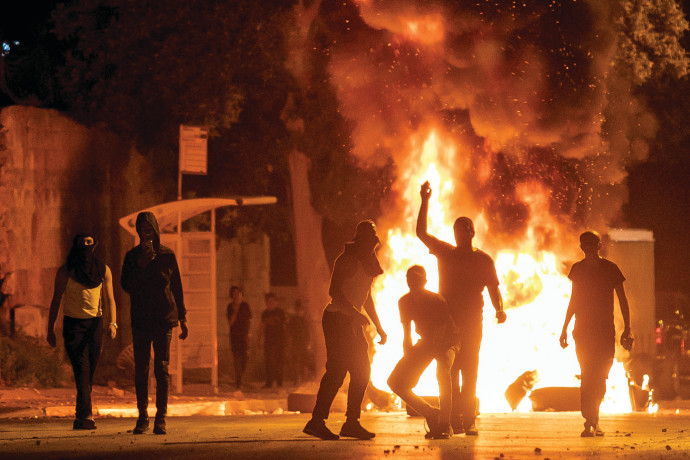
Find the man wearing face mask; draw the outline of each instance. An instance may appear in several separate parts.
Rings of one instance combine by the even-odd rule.
[[[379,242],[374,223],[370,221],[362,221],[357,226],[353,241],[346,244],[344,250],[335,261],[330,283],[329,294],[332,300],[325,308],[322,321],[327,353],[326,370],[321,381],[312,417],[303,430],[306,434],[326,440],[339,440],[339,436],[329,430],[325,424],[332,403],[347,373],[351,373],[347,402],[346,421],[341,428],[340,436],[361,439],[371,439],[376,435],[363,428],[359,421],[362,401],[370,378],[370,363],[368,353],[368,344],[364,334],[363,327],[369,324],[370,317],[380,337],[380,344],[385,344],[387,337],[381,326],[371,295],[371,286],[375,277],[383,273],[375,252]],[[363,307],[368,317],[362,311]]]
[[[63,325],[64,344],[72,366],[77,393],[75,417],[73,430],[92,430],[97,428],[93,419],[91,395],[94,375],[101,349],[101,340],[102,332],[100,326],[104,305],[110,321],[108,328],[110,338],[115,339],[117,330],[116,309],[112,284],[112,274],[110,268],[98,259],[94,253],[97,242],[93,236],[81,233],[75,236],[72,247],[66,259],[66,263],[59,268],[55,278],[53,298],[51,302],[48,322],[47,341],[52,348],[56,346],[54,327],[61,306],[64,314]]]
[[[123,264],[121,282],[123,288],[131,297],[131,319],[135,368],[135,384],[139,416],[133,434],[142,434],[148,430],[149,424],[147,411],[148,405],[148,380],[151,345],[154,351],[154,373],[156,380],[156,406],[157,410],[153,432],[157,434],[166,434],[166,425],[165,418],[167,411],[168,389],[170,378],[168,368],[172,330],[179,323],[181,330],[180,339],[184,340],[188,334],[186,323],[186,312],[179,269],[174,252],[169,248],[160,244],[160,234],[157,220],[152,212],[140,212],[136,220],[136,229],[140,238],[140,243],[126,254]]]

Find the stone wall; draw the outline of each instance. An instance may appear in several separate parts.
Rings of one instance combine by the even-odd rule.
[[[9,252],[5,270],[11,273],[11,295],[8,306],[35,305],[47,310],[51,301],[55,272],[64,261],[74,235],[80,232],[94,233],[99,241],[97,253],[112,269],[116,285],[115,293],[119,312],[125,307],[117,321],[126,320],[126,300],[119,289],[119,270],[124,253],[131,245],[131,239],[116,221],[122,216],[160,201],[162,194],[150,174],[146,159],[112,134],[85,128],[57,111],[28,107],[12,106],[0,110],[0,124],[3,130],[6,160],[2,169],[3,203],[9,208],[2,229],[7,235]]]

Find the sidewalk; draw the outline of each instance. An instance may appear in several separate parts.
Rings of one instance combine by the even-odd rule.
[[[168,405],[168,416],[262,414],[284,413],[287,409],[287,399],[289,394],[299,389],[293,387],[266,389],[247,388],[240,391],[222,385],[216,395],[210,385],[190,384],[185,386],[183,394],[170,394]],[[40,389],[0,387],[0,418],[73,417],[76,390],[72,388],[48,388]],[[137,417],[136,397],[133,392],[114,387],[94,386],[92,393],[94,416]],[[155,416],[155,391],[150,391],[149,404],[149,416]]]

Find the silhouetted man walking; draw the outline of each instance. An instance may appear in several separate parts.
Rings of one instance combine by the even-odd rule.
[[[304,433],[326,440],[339,439],[339,436],[330,431],[325,424],[332,403],[347,373],[350,373],[346,419],[340,431],[340,436],[362,439],[371,439],[376,435],[364,429],[359,422],[362,401],[370,378],[370,363],[368,353],[368,345],[363,328],[371,318],[381,339],[379,343],[385,344],[387,337],[381,326],[371,295],[371,286],[375,277],[383,273],[376,256],[375,249],[380,242],[372,221],[362,221],[357,226],[355,237],[351,243],[347,243],[344,250],[335,261],[330,283],[329,294],[332,300],[324,310],[322,321],[327,353],[326,371],[321,381],[311,419],[304,428]],[[361,312],[363,306],[368,316]]]
[[[174,251],[160,243],[160,233],[157,221],[152,212],[140,212],[136,220],[136,227],[141,243],[126,253],[123,264],[121,279],[122,288],[129,294],[135,368],[135,386],[139,416],[133,434],[144,434],[148,429],[148,387],[149,365],[152,346],[154,354],[154,373],[156,380],[156,406],[157,410],[153,430],[155,434],[166,434],[166,420],[169,382],[170,378],[168,367],[170,358],[170,346],[173,328],[180,324],[181,330],[180,339],[184,340],[188,334],[184,301],[180,274]]]
[[[580,246],[586,258],[574,264],[568,276],[572,282],[572,292],[559,342],[563,348],[567,347],[567,329],[571,319],[575,315],[575,324],[573,332],[578,360],[581,370],[581,413],[585,419],[582,437],[604,436],[603,432],[598,425],[600,405],[605,395],[607,377],[613,362],[615,346],[614,307],[613,292],[617,294],[624,323],[624,330],[621,336],[621,344],[628,352],[632,346],[629,307],[623,284],[625,278],[616,264],[598,255],[601,245],[601,237],[595,231],[586,231],[580,235]]]

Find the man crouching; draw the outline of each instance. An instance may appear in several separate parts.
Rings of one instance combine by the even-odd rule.
[[[404,355],[395,367],[388,380],[389,387],[411,408],[425,417],[429,428],[426,439],[448,439],[452,434],[450,422],[452,402],[451,388],[452,384],[451,371],[458,345],[458,336],[446,302],[441,296],[425,289],[426,281],[426,271],[421,265],[414,265],[407,270],[407,283],[411,291],[399,299],[400,316],[404,333],[403,345]],[[439,389],[440,409],[432,406],[412,391],[417,384],[423,372],[435,358],[437,365],[437,376]],[[421,339],[414,345],[412,344],[411,331],[411,322],[414,321],[416,331]]]

